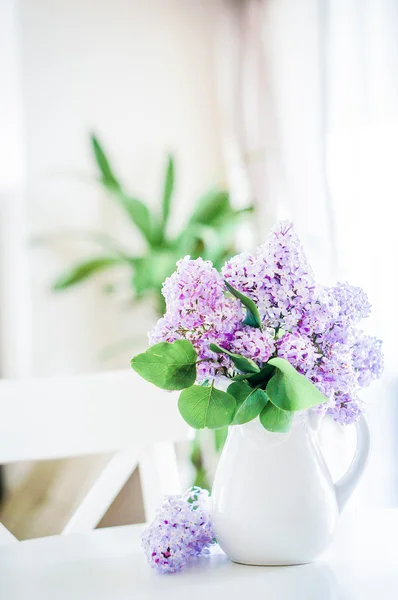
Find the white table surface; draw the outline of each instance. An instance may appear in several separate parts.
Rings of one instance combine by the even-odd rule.
[[[71,600],[139,600],[143,599],[184,600],[208,599],[227,600],[288,600],[398,600],[398,509],[389,509],[381,512],[357,513],[353,511],[343,515],[334,544],[318,562],[309,565],[286,567],[252,567],[232,563],[217,549],[210,557],[199,559],[197,564],[175,575],[159,575],[147,565],[140,546],[140,536],[143,526],[129,526],[98,530],[87,534],[44,538],[0,547],[0,600],[62,600],[67,598]]]

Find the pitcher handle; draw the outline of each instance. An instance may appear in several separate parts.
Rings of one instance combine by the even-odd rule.
[[[370,448],[370,432],[367,420],[363,414],[356,424],[356,432],[357,438],[355,455],[347,471],[335,484],[335,490],[339,511],[341,512],[352,493],[357,485],[366,465],[368,459]]]

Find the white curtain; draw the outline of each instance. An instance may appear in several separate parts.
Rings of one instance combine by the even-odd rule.
[[[327,106],[327,127],[326,150],[329,186],[337,223],[336,236],[339,253],[339,277],[365,288],[373,305],[372,316],[366,325],[369,333],[374,332],[384,341],[385,361],[385,372],[382,380],[370,387],[362,397],[370,403],[367,410],[373,432],[373,451],[367,475],[363,483],[363,494],[372,503],[398,504],[398,396],[396,339],[398,334],[398,319],[396,305],[398,290],[398,249],[396,227],[398,188],[398,3],[394,0],[335,0],[329,3],[328,15]]]
[[[220,30],[220,57],[217,74],[224,136],[225,157],[236,202],[242,204],[254,198],[258,208],[257,241],[261,241],[277,219],[287,217],[295,222],[317,274],[325,282],[338,279],[365,287],[373,305],[373,316],[368,322],[369,332],[375,332],[385,341],[386,367],[384,381],[373,385],[363,398],[369,402],[368,414],[373,428],[373,455],[362,489],[362,498],[371,504],[398,503],[398,410],[394,407],[398,389],[394,375],[397,365],[396,341],[398,334],[397,300],[398,295],[396,214],[398,198],[398,1],[392,0],[223,0]]]
[[[303,237],[315,266],[328,278],[335,268],[336,256],[334,249],[334,219],[325,177],[325,31],[326,25],[324,4],[316,0],[245,0],[224,0],[221,33],[221,60],[218,77],[225,134],[224,138],[227,163],[230,167],[231,184],[239,196],[254,198],[260,215],[258,236],[260,241],[276,220],[285,217],[292,218]]]

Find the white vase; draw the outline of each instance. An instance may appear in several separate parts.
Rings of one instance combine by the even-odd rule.
[[[357,448],[353,462],[341,480],[334,484],[321,453],[317,433],[322,418],[313,411],[296,413],[290,432],[286,434],[268,432],[261,425],[258,418],[244,425],[231,427],[216,473],[212,491],[212,517],[217,539],[224,552],[235,562],[256,565],[288,565],[312,562],[325,550],[332,540],[340,512],[354,489],[365,466],[369,451],[369,429],[363,415],[357,425]]]

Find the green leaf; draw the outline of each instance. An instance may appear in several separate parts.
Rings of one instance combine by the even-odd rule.
[[[156,245],[157,233],[151,214],[148,208],[141,200],[127,195],[123,192],[118,190],[113,195],[113,197],[116,201],[125,211],[141,233],[150,246]]]
[[[151,347],[145,352],[134,357],[131,361],[131,366],[138,374],[151,383],[163,389],[170,390],[180,390],[192,386],[196,378],[196,370],[197,354],[191,342],[184,340],[178,340],[172,343],[162,342]]]
[[[211,488],[211,486],[208,479],[208,475],[205,466],[204,468],[203,466],[196,470],[196,472],[195,477],[193,482],[193,486],[196,487],[207,490],[210,492]]]
[[[162,203],[162,216],[163,232],[166,227],[170,212],[171,200],[174,187],[174,162],[173,157],[169,154],[167,165],[165,178],[164,185]]]
[[[115,189],[120,189],[120,184],[117,179],[111,167],[108,159],[103,148],[95,134],[91,134],[91,143],[96,163],[98,167],[101,174],[102,182],[108,187]]]
[[[221,452],[225,444],[228,434],[228,427],[223,427],[214,431],[214,435],[215,449],[217,453]]]
[[[166,249],[156,251],[151,254],[152,268],[151,266],[152,278],[157,289],[161,291],[162,285],[166,278],[170,276],[175,271],[176,267],[176,262],[180,257],[178,256],[172,251]]]
[[[217,229],[222,226],[231,224],[235,221],[240,218],[242,214],[254,211],[254,206],[250,206],[236,210],[231,207],[229,192],[223,189],[218,188],[214,188],[207,191],[197,202],[193,213],[190,219],[189,223],[199,223],[204,225],[213,227]]]
[[[258,373],[255,373],[248,376],[247,379],[249,383],[253,388],[259,386],[264,387],[268,382],[271,378],[275,372],[276,368],[266,363],[261,369]]]
[[[64,290],[85,280],[105,270],[117,265],[125,263],[125,261],[121,259],[112,257],[100,257],[96,258],[92,258],[77,264],[57,278],[52,285],[52,289],[55,291],[59,291]]]
[[[175,241],[176,250],[178,249],[180,256],[187,252],[195,256],[202,255],[206,247],[215,247],[219,242],[218,230],[201,224],[188,224]]]
[[[262,331],[262,324],[260,315],[257,307],[253,300],[246,296],[242,293],[234,288],[225,280],[225,284],[229,292],[242,302],[242,304],[246,307],[247,311],[246,317],[243,323],[253,327],[258,328]]]
[[[137,298],[142,298],[146,292],[153,289],[153,282],[151,269],[152,265],[151,257],[141,257],[133,260],[132,263],[134,267],[134,273],[132,279],[132,284]]]
[[[35,245],[37,244],[50,243],[62,239],[77,241],[87,241],[92,242],[100,246],[102,249],[128,261],[130,257],[129,255],[129,251],[122,246],[117,239],[106,233],[101,231],[76,229],[62,229],[59,231],[36,235],[31,238],[31,242]]]
[[[230,385],[227,390],[235,399],[237,403],[237,410],[234,417],[233,425],[246,423],[257,417],[267,403],[268,400],[265,392],[259,388],[253,388],[243,382],[235,382]]]
[[[297,371],[287,360],[280,358],[272,358],[267,363],[277,368],[275,373],[269,381],[266,388],[267,395],[273,404],[277,407],[286,411],[298,411],[319,405],[329,400],[316,387],[315,385]]]
[[[198,223],[208,226],[218,224],[225,219],[225,216],[230,212],[232,212],[229,199],[229,194],[227,191],[218,189],[212,189],[199,199],[191,216],[189,221],[191,224]]]
[[[250,359],[237,354],[232,353],[218,345],[213,343],[209,345],[211,351],[218,353],[223,353],[228,355],[237,368],[241,371],[251,373],[256,373],[260,371],[259,367],[254,361]]]
[[[203,489],[211,490],[211,486],[209,484],[206,469],[203,463],[203,458],[202,454],[201,445],[200,431],[196,430],[194,440],[192,441],[190,459],[191,463],[195,470],[195,476],[193,485],[200,487]]]
[[[243,374],[238,374],[230,378],[234,381],[239,381],[237,382],[244,381],[249,381],[252,375],[255,375],[251,373],[241,373]]]
[[[163,281],[175,271],[177,258],[174,252],[167,250],[155,250],[146,256],[132,259],[131,263],[134,267],[134,273],[132,282],[138,297],[142,297],[144,293],[150,290],[160,292]]]
[[[161,241],[161,232],[159,224],[156,224],[147,206],[140,200],[125,194],[119,181],[116,177],[103,148],[97,137],[93,134],[91,138],[92,147],[95,159],[101,175],[101,180],[103,184],[112,194],[112,196],[127,213],[133,222],[142,234],[150,246],[154,246]]]
[[[235,413],[236,405],[234,397],[227,393],[217,389],[213,386],[205,387],[194,385],[183,391],[180,395],[178,403],[179,411],[186,422],[192,427],[199,429],[205,428],[216,429],[229,425],[232,421]]]
[[[268,402],[261,412],[260,415],[260,421],[264,428],[272,432],[287,433],[290,429],[294,417],[293,413],[282,410],[273,405],[271,402]]]

